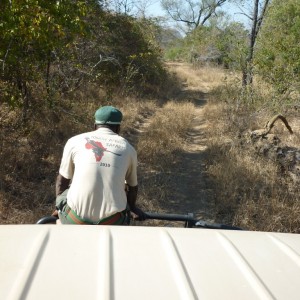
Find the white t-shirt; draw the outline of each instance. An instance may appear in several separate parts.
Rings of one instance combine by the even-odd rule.
[[[125,209],[127,204],[126,194],[124,189],[126,181],[129,186],[137,186],[137,155],[135,149],[130,145],[128,141],[109,129],[103,127],[93,131],[75,136],[69,139],[65,146],[59,172],[64,177],[72,180],[71,184],[67,197],[67,204],[82,218],[96,222],[103,218],[110,216]]]

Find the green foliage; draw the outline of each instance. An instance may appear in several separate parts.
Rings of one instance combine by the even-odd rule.
[[[237,70],[241,70],[246,58],[247,52],[248,36],[247,38],[248,32],[241,23],[234,22],[230,24],[223,30],[218,34],[216,41],[216,46],[219,51],[221,55],[220,59],[222,63],[225,67]]]
[[[165,74],[161,60],[161,51],[157,44],[156,39],[160,29],[154,21],[144,19],[138,20],[122,14],[114,14],[104,11],[102,5],[103,1],[90,0],[86,1],[60,0],[56,1],[50,0],[6,0],[0,2],[0,96],[1,100],[14,107],[22,107],[26,119],[26,112],[38,104],[38,98],[46,101],[52,107],[69,93],[79,88],[83,85],[96,84],[110,93],[117,89],[125,93],[136,92],[151,92],[162,83],[162,78]]]
[[[6,81],[6,88],[0,91],[2,97],[9,103],[16,105],[21,105],[26,109],[30,106],[29,95],[32,91],[32,83],[44,78],[47,72],[47,68],[52,59],[52,52],[56,50],[66,49],[76,35],[84,32],[84,25],[83,18],[86,12],[85,1],[53,1],[22,0],[18,1],[14,0],[8,1],[9,0],[1,1],[0,28],[0,55],[1,69],[0,80]]]
[[[168,60],[174,61],[179,60],[183,55],[183,48],[177,45],[166,50],[165,54],[165,58]]]
[[[221,29],[216,24],[209,26],[203,26],[199,27],[185,37],[181,42],[177,41],[175,45],[166,50],[166,58],[171,59],[176,58],[191,62],[195,64],[214,63],[225,66],[223,67],[240,70],[244,63],[247,51],[247,32],[241,23],[229,23]]]
[[[299,81],[300,79],[300,50],[299,46],[300,34],[300,0],[292,0],[282,1],[274,0],[271,5],[257,44],[257,51],[255,63],[258,71],[266,80],[274,85],[279,93],[294,91],[300,91]]]
[[[129,16],[120,14],[111,14],[100,10],[97,15],[90,16],[92,20],[91,24],[92,38],[86,41],[84,55],[94,64],[93,73],[94,79],[102,85],[111,91],[118,89],[124,93],[137,92],[141,94],[145,92],[149,92],[153,91],[153,86],[159,85],[166,74],[162,66],[161,55],[161,50],[156,41],[156,34],[159,29],[157,25],[150,20],[144,19],[135,19]]]

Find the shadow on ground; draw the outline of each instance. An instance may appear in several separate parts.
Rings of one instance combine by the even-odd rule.
[[[186,142],[183,151],[176,153],[176,161],[170,161],[171,166],[167,173],[161,172],[155,172],[151,174],[144,174],[141,183],[141,190],[143,185],[152,186],[154,190],[148,196],[153,204],[153,208],[157,209],[160,213],[181,214],[193,213],[195,218],[213,222],[214,220],[214,209],[215,205],[214,196],[214,187],[206,172],[205,158],[206,154],[206,147],[205,121],[203,112],[203,108],[207,102],[206,98],[207,94],[203,92],[195,90],[186,90],[177,95],[176,101],[181,102],[192,102],[195,106],[194,118],[191,126],[186,135]],[[156,199],[166,199],[158,203]],[[172,226],[177,226],[172,222]],[[181,227],[182,223],[177,225]]]

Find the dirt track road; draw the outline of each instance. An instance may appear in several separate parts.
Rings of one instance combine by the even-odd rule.
[[[199,218],[205,219],[207,221],[213,221],[214,209],[213,190],[210,186],[205,172],[206,168],[205,164],[206,146],[205,128],[206,126],[205,120],[203,112],[204,99],[199,99],[195,107],[195,116],[193,126],[187,134],[188,138],[185,147],[184,152],[180,153],[179,165],[175,166],[176,171],[173,173],[172,177],[174,177],[172,181],[173,186],[172,190],[174,194],[170,200],[170,207],[174,212],[187,213],[193,213]]]
[[[185,145],[184,150],[180,155],[179,163],[175,166],[173,174],[172,187],[173,194],[169,204],[169,210],[175,213],[194,213],[195,217],[210,221],[214,221],[214,189],[211,185],[206,174],[205,158],[207,146],[206,128],[207,124],[205,118],[204,112],[208,97],[208,93],[215,84],[215,78],[205,76],[205,72],[196,71],[189,66],[184,64],[174,64],[169,67],[185,82],[184,88],[178,98],[180,100],[189,101],[195,104],[194,118],[192,125],[187,134],[187,142]]]
[[[216,72],[211,68],[198,70],[193,69],[191,65],[180,63],[173,63],[168,65],[169,69],[179,77],[183,87],[179,93],[171,101],[183,103],[189,102],[194,104],[193,119],[191,128],[187,131],[186,142],[183,147],[183,150],[176,154],[179,158],[172,168],[171,172],[165,175],[168,178],[162,183],[158,178],[152,187],[154,191],[156,184],[161,185],[163,193],[166,192],[165,201],[157,201],[158,195],[146,196],[145,202],[152,205],[146,208],[149,211],[157,211],[176,214],[182,214],[193,213],[195,218],[202,219],[206,221],[214,222],[215,209],[214,193],[215,189],[206,172],[205,158],[207,147],[207,136],[206,129],[208,125],[205,116],[205,109],[208,99],[208,95],[212,88],[220,84],[221,79],[220,71]],[[151,117],[142,125],[138,134],[135,138],[138,139],[140,134],[147,134],[147,130],[145,130],[151,121]],[[142,172],[142,177],[147,178],[147,174]],[[169,226],[178,226],[171,222]],[[182,224],[177,225],[182,227]]]

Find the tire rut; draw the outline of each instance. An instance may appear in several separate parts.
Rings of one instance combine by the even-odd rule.
[[[189,80],[183,80],[183,88],[179,94],[172,100],[184,103],[187,102],[192,102],[195,108],[193,121],[191,126],[186,135],[186,142],[181,152],[177,154],[178,159],[168,174],[147,174],[147,169],[140,165],[140,175],[142,175],[144,181],[155,176],[155,180],[149,180],[154,183],[153,190],[159,190],[161,184],[161,189],[166,188],[167,201],[157,202],[155,192],[150,192],[146,197],[146,209],[152,211],[157,211],[175,214],[182,214],[193,213],[195,218],[200,219],[214,223],[215,207],[214,187],[206,171],[205,161],[207,146],[207,138],[205,130],[207,125],[205,120],[204,109],[207,99],[207,93],[209,90],[205,87],[187,83]],[[151,121],[152,115],[148,115],[137,127],[134,134],[129,137],[129,141],[136,146],[141,135],[147,134],[147,128]],[[177,226],[181,227],[183,225],[172,222],[168,222],[165,226]],[[195,73],[190,70],[187,73],[185,68],[185,74],[191,74],[195,79]],[[161,222],[151,224],[157,225],[161,225]],[[177,72],[175,67],[174,72]],[[141,188],[143,188],[143,182]]]
[[[170,208],[175,213],[193,213],[195,217],[207,221],[214,222],[214,190],[211,186],[206,170],[205,160],[207,148],[205,130],[206,125],[203,112],[206,100],[204,98],[195,101],[195,116],[193,120],[193,125],[187,133],[187,140],[183,152],[179,154],[178,163],[174,166],[172,174],[172,198],[170,201]]]

